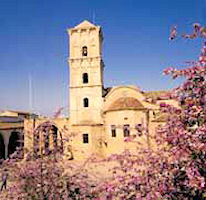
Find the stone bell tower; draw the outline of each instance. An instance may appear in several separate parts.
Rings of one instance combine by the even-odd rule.
[[[84,21],[73,28],[69,29],[68,32],[70,39],[70,54],[69,58],[70,74],[70,102],[69,100],[70,108],[70,120],[71,124],[76,125],[85,125],[102,124],[101,112],[103,101],[102,94],[103,96],[103,69],[104,65],[102,59],[102,44],[103,38],[100,26],[96,26],[88,21]]]

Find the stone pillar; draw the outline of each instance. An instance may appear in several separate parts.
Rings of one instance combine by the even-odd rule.
[[[49,146],[50,150],[53,150],[54,148],[53,135],[53,131],[51,128],[49,135]]]
[[[35,142],[34,130],[35,128],[35,120],[31,119],[25,119],[24,122],[24,154],[25,158],[26,158],[28,154],[35,154],[34,150]]]
[[[3,131],[2,134],[4,140],[5,150],[5,159],[9,158],[8,157],[8,149],[9,141],[11,133],[10,131]]]

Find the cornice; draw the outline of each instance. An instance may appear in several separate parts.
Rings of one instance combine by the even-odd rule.
[[[112,109],[106,110],[102,113],[106,114],[108,112],[113,112],[126,110],[133,111],[148,111],[148,109],[147,108],[143,108],[129,107],[130,108],[126,108]]]
[[[68,58],[68,62],[76,62],[74,61],[79,62],[81,62],[86,60],[90,62],[92,62],[94,60],[104,61],[103,60],[101,56],[97,56],[95,57],[87,57],[73,58]]]
[[[97,87],[103,87],[103,84],[99,84],[101,85],[91,85],[77,86],[71,86],[68,88],[72,89],[81,88],[90,87],[88,88]]]
[[[73,124],[71,125],[75,127],[82,126],[103,126],[103,124],[101,123],[96,124],[98,123],[91,124],[93,123],[79,123],[77,124]]]

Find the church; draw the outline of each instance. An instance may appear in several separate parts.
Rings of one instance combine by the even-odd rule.
[[[112,154],[123,152],[125,150],[131,150],[136,149],[138,143],[150,146],[152,145],[151,136],[154,134],[156,127],[165,123],[166,116],[160,113],[160,103],[165,102],[176,106],[176,102],[168,97],[168,92],[164,91],[143,92],[137,87],[132,85],[124,86],[118,86],[107,88],[104,87],[104,62],[102,56],[103,33],[101,27],[93,24],[86,20],[73,28],[68,29],[69,43],[69,57],[68,61],[70,74],[69,93],[69,108],[70,114],[69,118],[63,118],[56,116],[53,118],[48,118],[32,115],[24,119],[23,135],[24,141],[23,140],[24,155],[31,151],[37,155],[42,154],[46,154],[56,148],[60,149],[65,158],[70,159],[85,159],[92,155],[97,155],[101,157],[106,157]],[[125,142],[132,136],[136,142]],[[0,125],[0,134],[1,132],[1,123]]]

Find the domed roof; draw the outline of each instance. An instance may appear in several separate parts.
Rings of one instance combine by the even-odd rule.
[[[112,103],[106,111],[110,111],[123,110],[133,110],[131,109],[139,110],[146,109],[136,98],[130,97],[122,97],[118,99]]]

